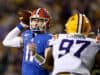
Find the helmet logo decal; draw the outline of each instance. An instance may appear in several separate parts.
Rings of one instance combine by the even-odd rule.
[[[82,27],[82,14],[79,14],[79,22],[78,33],[81,33]]]
[[[78,20],[77,29],[77,33],[79,33],[79,35],[82,31],[82,26],[83,18],[82,14],[78,14]]]
[[[36,13],[36,17],[39,17],[39,13],[41,9],[40,7],[39,9],[37,9]]]

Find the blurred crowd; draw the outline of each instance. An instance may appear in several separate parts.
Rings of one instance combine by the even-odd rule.
[[[59,33],[64,32],[64,26],[69,17],[75,12],[78,11],[82,13],[86,14],[86,15],[90,20],[92,28],[91,32],[94,32],[95,36],[97,33],[97,29],[100,28],[100,0],[0,0],[0,75],[21,75],[20,73],[22,54],[22,50],[17,48],[13,48],[5,47],[2,45],[2,41],[9,31],[19,23],[18,17],[17,15],[18,11],[23,10],[33,10],[34,8],[43,7],[47,8],[47,11],[48,9],[52,17],[52,22],[51,26],[49,30],[53,33]],[[56,27],[56,31],[55,29]]]

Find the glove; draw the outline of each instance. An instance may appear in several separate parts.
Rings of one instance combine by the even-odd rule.
[[[31,11],[27,10],[22,10],[17,13],[19,20],[23,22],[25,24],[29,25],[30,15],[31,17]]]

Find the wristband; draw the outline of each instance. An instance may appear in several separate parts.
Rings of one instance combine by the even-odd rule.
[[[20,31],[24,29],[24,28],[20,23],[17,27]]]
[[[45,62],[45,58],[38,54],[36,54],[35,57],[35,61],[40,65],[44,64]]]

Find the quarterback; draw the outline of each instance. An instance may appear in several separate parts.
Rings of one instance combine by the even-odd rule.
[[[33,54],[33,50],[32,52],[31,47],[34,43],[35,47],[34,49],[36,49],[37,54],[38,54],[44,57],[44,51],[47,46],[46,47],[47,43],[47,39],[48,41],[51,37],[51,35],[47,32],[47,28],[48,28],[50,23],[51,17],[47,10],[44,8],[37,8],[39,9],[35,9],[32,13],[31,11],[31,15],[27,14],[29,15],[25,14],[24,16],[20,15],[19,14],[20,18],[19,19],[21,20],[20,24],[14,28],[14,29],[10,31],[3,41],[3,45],[5,46],[12,47],[23,47],[23,53],[22,68],[22,75],[47,75],[50,73],[45,69],[43,68],[36,62],[35,57]],[[19,36],[20,33],[23,36]],[[26,20],[27,18],[28,16],[28,20]],[[22,32],[24,30],[26,31]],[[28,29],[26,30],[24,29]]]

